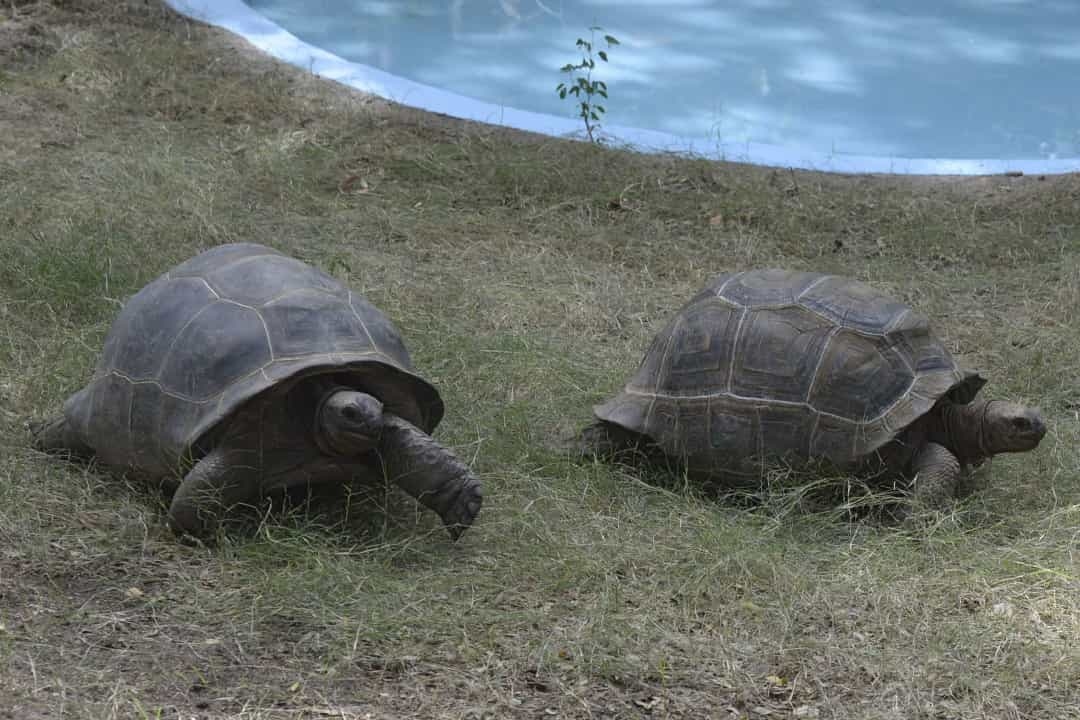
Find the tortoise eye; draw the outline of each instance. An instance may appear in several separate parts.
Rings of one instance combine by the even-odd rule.
[[[356,408],[351,406],[347,406],[342,410],[342,414],[344,418],[351,421],[355,421],[359,418],[359,414]]]
[[[1014,428],[1021,430],[1025,430],[1030,428],[1030,423],[1028,419],[1022,417],[1018,417],[1013,419],[1011,423]]]

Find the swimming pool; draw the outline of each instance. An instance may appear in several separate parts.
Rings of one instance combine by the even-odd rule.
[[[583,126],[571,101],[556,96],[560,65],[580,59],[573,44],[595,24],[621,41],[595,73],[609,84],[602,132],[612,141],[647,150],[666,150],[769,165],[856,172],[984,174],[1000,172],[1053,173],[1080,170],[1080,62],[1080,3],[1063,0],[912,0],[874,3],[844,0],[247,0],[166,0],[181,12],[239,33],[266,52],[325,76],[412,106],[456,116],[556,135],[581,134]]]

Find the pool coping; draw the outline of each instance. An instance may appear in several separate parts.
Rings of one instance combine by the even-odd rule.
[[[451,116],[456,118],[564,138],[583,140],[580,118],[567,118],[488,103],[390,74],[375,67],[353,62],[297,38],[240,0],[162,0],[181,15],[233,32],[272,57],[305,69],[315,75],[409,107]],[[638,152],[667,153],[715,160],[838,173],[865,174],[933,175],[1062,174],[1080,171],[1080,158],[995,160],[989,159],[905,158],[808,151],[757,142],[722,143],[718,138],[686,137],[652,130],[604,124],[604,141]]]

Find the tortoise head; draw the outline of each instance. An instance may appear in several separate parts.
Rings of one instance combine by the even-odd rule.
[[[1038,408],[1026,406],[1006,401],[993,400],[986,403],[983,409],[982,433],[985,446],[991,453],[1031,451],[1036,448],[1047,431],[1047,427]]]
[[[320,404],[316,416],[314,433],[316,441],[322,450],[329,454],[346,457],[360,455],[373,449],[380,439],[383,425],[383,403],[370,394],[340,388],[328,392]]]

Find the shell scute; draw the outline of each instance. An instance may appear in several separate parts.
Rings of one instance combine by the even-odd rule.
[[[838,276],[827,276],[798,295],[800,304],[826,317],[835,324],[864,333],[881,335],[885,333],[889,326],[909,309],[907,305],[884,295],[879,291],[862,282]]]
[[[833,330],[833,325],[820,317],[798,306],[773,309],[754,309],[749,311],[737,344],[722,351],[732,355],[735,368],[731,384],[732,393],[742,397],[789,402],[805,402],[813,383],[816,367]]]
[[[716,283],[718,296],[743,306],[774,306],[795,304],[798,295],[820,278],[819,274],[807,272],[796,272],[774,269],[767,269],[724,276]]]
[[[176,338],[198,313],[216,301],[215,293],[199,278],[158,278],[128,301],[105,343],[98,368],[105,371],[117,371],[134,380],[156,378],[169,348]]]
[[[280,358],[301,356],[310,353],[313,348],[320,348],[325,352],[369,352],[375,349],[363,322],[352,310],[346,300],[315,290],[303,290],[292,293],[285,298],[270,303],[261,308],[260,313],[265,321],[274,356]]]
[[[330,276],[296,259],[282,255],[254,255],[235,259],[233,263],[218,268],[205,274],[206,282],[224,298],[240,304],[256,307],[279,300],[298,289],[302,289],[308,293],[321,293],[334,297],[345,296],[345,289]]]
[[[676,327],[672,330],[670,346],[667,352],[666,382],[658,388],[672,394],[697,395],[716,387],[726,387],[729,374],[731,355],[723,349],[733,341],[743,311],[728,304],[713,300],[708,300],[690,309],[679,317]]]
[[[272,353],[266,331],[257,311],[251,308],[220,301],[208,306],[194,318],[175,339],[159,375],[160,384],[165,391],[196,401],[205,401],[219,396],[228,386],[271,361]]]
[[[879,338],[867,336],[847,330],[840,330],[826,348],[817,370],[813,389],[809,396],[809,404],[817,410],[853,420],[865,420],[879,417],[908,390],[914,381],[914,374],[902,357]]]

